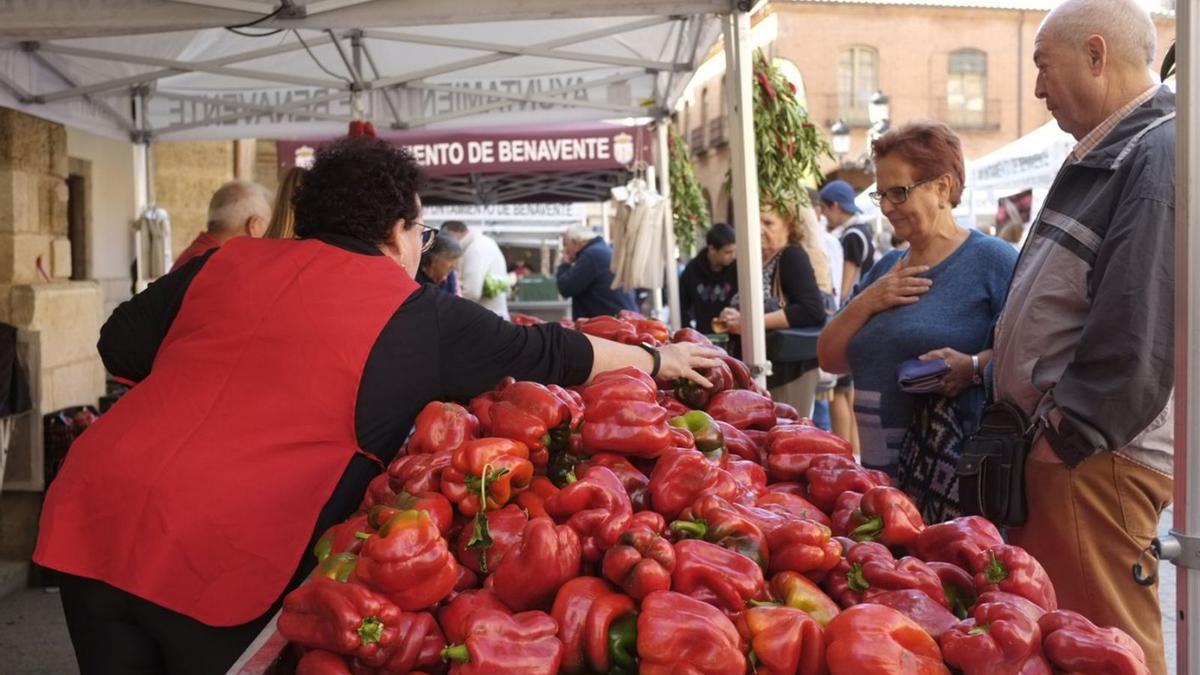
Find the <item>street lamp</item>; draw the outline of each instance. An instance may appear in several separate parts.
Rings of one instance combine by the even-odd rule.
[[[868,118],[871,124],[875,125],[882,121],[890,118],[890,99],[879,90],[876,90],[869,99],[868,112]]]
[[[844,120],[839,118],[831,126],[832,148],[835,154],[841,159],[850,152],[850,130],[849,126]]]
[[[890,120],[886,118],[883,118],[872,124],[868,132],[869,140],[872,142],[880,137],[890,129]]]

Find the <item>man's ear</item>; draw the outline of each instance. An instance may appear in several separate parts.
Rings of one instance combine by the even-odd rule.
[[[268,220],[256,215],[248,218],[245,225],[246,234],[253,238],[260,238],[264,236],[269,225]]]
[[[1093,76],[1099,76],[1103,71],[1107,63],[1108,47],[1104,38],[1100,35],[1096,34],[1091,36],[1085,41],[1084,46],[1085,53],[1089,70]]]

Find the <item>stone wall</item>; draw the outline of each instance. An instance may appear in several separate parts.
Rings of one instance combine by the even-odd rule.
[[[208,202],[217,188],[234,177],[234,144],[230,141],[206,141],[202,142],[166,142],[153,144],[154,187],[155,203],[166,209],[171,218],[173,255],[177,256],[206,227]]]

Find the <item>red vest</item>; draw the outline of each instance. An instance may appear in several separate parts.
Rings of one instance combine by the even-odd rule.
[[[356,396],[368,354],[384,326],[417,285],[390,257],[354,254],[317,241],[258,240],[245,237],[232,240],[212,256],[190,285],[180,310],[156,356],[151,374],[117,403],[74,444],[61,471],[47,493],[34,560],[47,567],[103,581],[145,599],[214,626],[240,625],[261,615],[277,600],[302,558],[319,513],[358,448],[355,431]]]

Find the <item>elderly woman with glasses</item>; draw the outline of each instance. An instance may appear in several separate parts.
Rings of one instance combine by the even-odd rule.
[[[818,339],[820,368],[833,373],[852,373],[857,389],[856,406],[863,464],[899,476],[909,491],[928,504],[927,514],[952,516],[957,508],[957,488],[953,479],[959,440],[977,425],[985,396],[983,377],[991,356],[991,332],[1002,309],[1017,255],[1006,242],[960,226],[951,212],[960,202],[964,186],[964,162],[959,138],[943,123],[919,120],[888,132],[873,143],[878,191],[871,195],[909,249],[891,251],[878,261],[859,283],[849,303],[834,317]],[[927,386],[931,393],[913,394],[900,390],[897,374],[901,364],[916,359],[946,365],[945,374]]]
[[[340,140],[320,152],[294,198],[296,240],[239,238],[182,266],[116,309],[102,330],[98,347],[109,373],[138,382],[75,446],[46,496],[35,560],[60,572],[64,610],[81,672],[225,673],[269,619],[287,590],[304,579],[316,560],[307,554],[319,534],[355,511],[368,484],[399,452],[417,415],[431,400],[469,400],[507,376],[563,385],[580,385],[602,371],[631,365],[668,380],[681,377],[708,384],[694,369],[720,365],[713,348],[686,344],[641,348],[603,340],[552,324],[520,327],[471,302],[414,282],[422,248],[435,242],[421,214],[421,171],[409,153],[382,140],[360,137]]]

